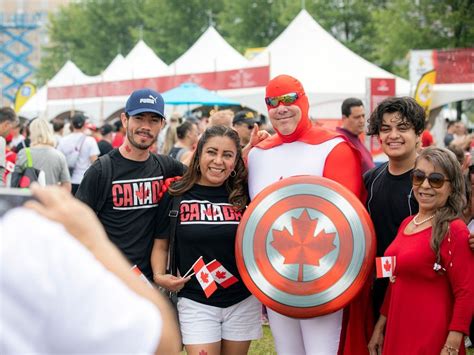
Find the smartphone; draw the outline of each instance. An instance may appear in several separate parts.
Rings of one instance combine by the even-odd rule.
[[[8,211],[16,207],[22,206],[27,200],[33,199],[30,189],[10,188],[0,187],[0,217]]]
[[[471,233],[474,232],[474,220],[473,218],[467,226],[469,230]]]

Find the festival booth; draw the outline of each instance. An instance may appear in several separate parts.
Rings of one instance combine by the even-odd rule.
[[[122,82],[136,79],[147,82],[148,78],[168,74],[169,68],[143,41],[139,41],[125,58],[119,53],[100,75],[94,76],[86,76],[73,62],[68,61],[49,82],[38,91],[22,108],[19,114],[30,119],[40,116],[46,116],[51,119],[65,112],[82,111],[96,124],[99,124],[124,107],[125,102],[131,91],[121,92],[120,87]]]

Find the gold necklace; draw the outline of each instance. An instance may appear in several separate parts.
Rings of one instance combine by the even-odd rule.
[[[419,213],[412,219],[414,220],[412,220],[415,226],[418,226],[430,220],[435,216],[434,214],[426,218],[421,221],[417,222],[419,221],[416,220],[419,215]]]

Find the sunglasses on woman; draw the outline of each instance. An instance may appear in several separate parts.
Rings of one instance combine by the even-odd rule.
[[[415,186],[421,186],[425,180],[426,179],[428,179],[428,182],[431,187],[437,189],[441,188],[444,185],[445,181],[449,181],[449,179],[446,179],[444,175],[440,173],[435,172],[428,175],[426,175],[423,171],[416,169],[411,173],[412,179],[412,184]]]
[[[280,103],[284,104],[285,105],[290,105],[294,103],[300,96],[298,93],[293,92],[286,94],[282,95],[273,97],[267,97],[266,96],[265,101],[267,105],[273,108],[278,107]]]

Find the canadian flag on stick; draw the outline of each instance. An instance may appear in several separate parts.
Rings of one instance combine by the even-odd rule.
[[[153,288],[153,287],[146,277],[141,271],[138,267],[139,266],[136,265],[132,266],[131,270],[145,282],[148,286],[148,287]]]
[[[227,288],[238,281],[238,279],[226,269],[225,268],[221,263],[214,259],[214,260],[209,263],[206,265],[208,270],[210,271],[212,276],[216,282],[220,284],[222,287]]]
[[[193,268],[197,279],[200,285],[203,289],[206,296],[208,298],[217,290],[217,286],[210,272],[207,268],[203,260],[202,255],[194,265]]]
[[[395,268],[396,264],[396,257],[394,256],[390,256],[388,257],[377,257],[376,260],[376,270],[377,278],[382,278],[389,277],[393,276],[393,272]]]

